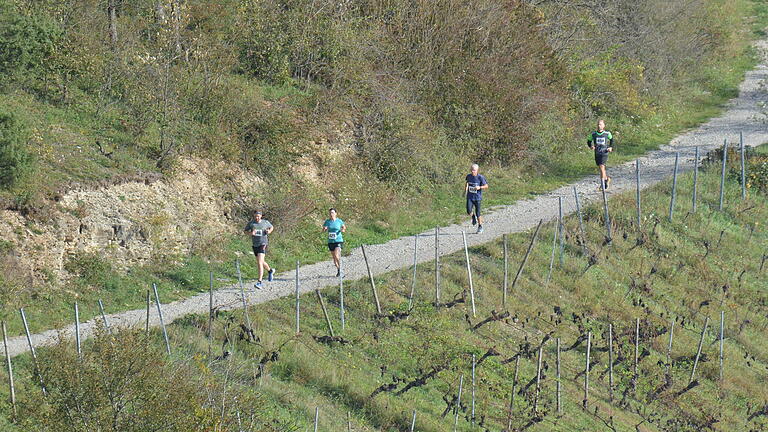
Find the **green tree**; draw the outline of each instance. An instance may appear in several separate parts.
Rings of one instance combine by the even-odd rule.
[[[28,139],[28,134],[27,130],[24,126],[14,115],[4,112],[0,112],[0,188],[8,188],[12,186],[21,179],[26,172],[31,168],[33,161],[32,157],[26,149],[26,143]]]

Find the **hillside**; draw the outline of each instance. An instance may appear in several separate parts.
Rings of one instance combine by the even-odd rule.
[[[259,206],[281,227],[273,258],[279,269],[325,257],[321,244],[306,245],[326,207],[335,206],[353,226],[352,245],[376,243],[454,221],[455,190],[468,163],[481,162],[497,188],[488,204],[504,204],[546,190],[593,171],[584,136],[598,117],[605,117],[621,144],[614,161],[626,160],[666,142],[680,131],[716,114],[756,59],[750,40],[763,34],[768,7],[758,0],[676,2],[613,3],[596,19],[597,2],[383,2],[150,1],[126,2],[1,0],[1,139],[0,219],[3,316],[10,316],[21,305],[53,311],[42,327],[59,324],[74,299],[96,299],[108,292],[122,299],[119,309],[138,307],[135,286],[156,281],[164,298],[182,298],[200,290],[209,269],[230,274],[231,262],[249,247],[237,233],[248,211]]]
[[[0,314],[11,338],[24,334],[18,308],[26,308],[33,334],[72,323],[72,304],[78,301],[81,322],[98,316],[102,298],[108,313],[143,309],[148,288],[157,283],[161,302],[198,298],[209,286],[232,288],[237,259],[247,280],[256,276],[249,241],[239,233],[251,209],[260,208],[279,229],[271,240],[270,262],[281,272],[328,258],[316,228],[332,205],[351,226],[345,252],[464,220],[459,193],[467,165],[477,161],[494,184],[485,204],[490,207],[541,195],[595,172],[585,135],[603,117],[618,140],[611,168],[679,139],[681,133],[712,129],[706,119],[739,117],[710,147],[750,124],[752,142],[765,131],[765,83],[755,84],[765,65],[748,73],[750,107],[728,104],[746,73],[762,61],[768,5],[765,0],[580,1],[232,0],[0,0]],[[585,208],[586,238],[580,235],[576,216],[566,218],[562,259],[552,243],[555,225],[544,223],[522,275],[502,306],[503,246],[498,239],[440,258],[441,305],[434,306],[435,262],[401,270],[374,277],[383,312],[377,315],[368,278],[345,282],[345,329],[339,319],[340,294],[335,288],[301,296],[301,333],[294,334],[294,299],[282,298],[252,307],[249,314],[215,308],[210,317],[191,314],[168,325],[170,357],[159,329],[144,330],[144,314],[132,330],[103,329],[76,354],[73,340],[39,350],[40,376],[28,354],[13,358],[18,412],[12,412],[7,384],[0,385],[0,431],[306,431],[318,412],[320,430],[408,431],[415,410],[417,431],[452,431],[458,386],[463,385],[457,430],[505,430],[513,397],[510,430],[719,431],[768,431],[765,273],[768,268],[768,164],[764,147],[749,156],[748,198],[740,201],[738,154],[729,154],[725,210],[717,210],[720,154],[713,152],[699,175],[699,209],[690,213],[691,175],[680,178],[675,219],[668,222],[669,183],[644,191],[642,228],[635,225],[634,194],[618,194],[610,200],[613,242],[605,242],[601,207]],[[508,235],[510,285],[531,238],[530,232]],[[562,347],[562,414],[555,408],[556,337]],[[582,408],[587,333],[591,334],[589,408]],[[608,325],[612,324],[614,392],[608,392]],[[720,312],[725,315],[723,380],[718,379]],[[705,319],[709,322],[694,378],[691,373]],[[476,313],[472,312],[465,259],[471,263]],[[543,358],[539,392],[535,381],[539,348]],[[675,339],[669,358],[666,350],[672,321]],[[321,295],[331,317],[325,322],[319,300]],[[478,360],[473,391],[471,356]],[[635,319],[639,321],[640,343],[635,347]],[[406,294],[416,288],[412,309]]]
[[[669,222],[670,184],[660,184],[642,193],[642,227],[637,227],[634,194],[622,194],[609,201],[613,242],[606,244],[602,207],[584,208],[584,239],[575,215],[564,220],[565,246],[560,264],[558,247],[553,248],[554,224],[543,225],[523,274],[503,307],[501,291],[504,275],[502,242],[493,242],[469,249],[477,311],[472,313],[464,253],[441,257],[441,307],[434,307],[434,263],[417,267],[413,308],[408,308],[412,271],[398,271],[375,279],[383,313],[378,317],[367,279],[345,285],[345,328],[339,323],[339,289],[322,291],[336,336],[331,338],[316,294],[301,296],[301,334],[295,335],[294,299],[286,298],[251,308],[249,314],[215,312],[211,334],[206,316],[191,315],[169,327],[172,356],[164,355],[162,333],[152,330],[146,339],[141,330],[102,335],[84,346],[83,360],[78,360],[71,339],[38,352],[49,397],[41,397],[28,356],[15,359],[20,428],[30,430],[116,430],[144,430],[160,423],[170,430],[237,430],[270,431],[307,430],[319,409],[319,430],[344,430],[350,420],[353,430],[409,430],[413,410],[417,411],[416,431],[449,431],[454,423],[454,397],[464,376],[458,430],[471,430],[471,358],[476,357],[475,430],[505,429],[513,385],[516,393],[510,430],[723,431],[768,431],[767,394],[763,384],[768,374],[768,354],[764,343],[767,318],[764,277],[768,239],[762,224],[768,215],[765,147],[748,162],[749,194],[742,201],[737,154],[726,172],[725,208],[718,210],[720,176],[719,155],[714,153],[698,175],[696,212],[691,211],[693,175],[679,177],[674,219]],[[510,285],[530,241],[531,232],[508,236]],[[590,336],[590,384],[588,410],[582,409],[587,332]],[[561,345],[562,413],[557,413],[555,395],[557,338]],[[608,324],[612,327],[613,393],[609,393]],[[723,379],[719,379],[720,312],[724,312]],[[705,320],[709,322],[694,376],[692,369]],[[539,346],[542,354],[542,374],[537,397],[535,377]],[[675,321],[671,355],[667,357],[671,322]],[[635,349],[635,319],[639,322],[639,343]],[[138,414],[142,420],[129,427],[126,422]]]

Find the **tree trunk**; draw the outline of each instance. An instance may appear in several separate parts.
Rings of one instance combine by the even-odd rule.
[[[107,10],[108,14],[109,26],[109,30],[110,40],[113,46],[116,46],[118,37],[117,34],[116,11],[116,6],[115,4],[116,0],[108,0],[108,8]]]
[[[155,5],[155,15],[156,23],[158,24],[162,24],[166,20],[165,7],[165,0],[157,0],[156,4]]]
[[[181,42],[180,29],[182,17],[181,8],[181,0],[175,0],[171,2],[172,8],[172,14],[173,34],[176,53],[180,55],[182,52],[182,46]]]

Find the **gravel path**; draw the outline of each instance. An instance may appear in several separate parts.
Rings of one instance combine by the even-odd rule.
[[[768,41],[761,41],[757,43],[764,59],[757,68],[747,73],[738,97],[729,102],[723,114],[675,138],[667,145],[641,158],[641,187],[645,188],[654,184],[670,180],[676,152],[680,152],[680,172],[692,170],[694,147],[699,146],[702,154],[721,145],[724,139],[737,143],[740,131],[744,133],[745,145],[754,146],[768,142],[768,127],[760,121],[761,115],[760,102],[768,102],[765,90],[761,88],[761,83],[768,82],[768,66],[765,55],[768,48]],[[507,233],[521,232],[534,228],[540,219],[547,221],[557,217],[557,197],[562,195],[565,214],[573,212],[576,207],[572,187],[576,188],[582,198],[582,205],[601,199],[594,175],[532,199],[519,201],[512,205],[497,208],[485,216],[485,233],[477,235],[469,224],[448,226],[440,228],[439,254],[446,255],[463,249],[461,230],[468,231],[467,240],[470,246],[492,241]],[[413,262],[413,237],[394,239],[384,244],[367,246],[366,250],[374,275],[411,267]],[[284,296],[293,295],[295,288],[294,271],[281,273],[261,290],[246,289],[248,305],[262,303]],[[333,265],[327,261],[300,267],[300,290],[306,292],[338,284]],[[162,305],[165,324],[190,313],[205,313],[209,306],[208,293]],[[634,189],[634,162],[608,169],[613,180],[609,195]],[[354,280],[368,277],[360,248],[354,250],[344,261],[346,279]],[[107,315],[110,326],[144,326],[145,310],[140,309]],[[241,306],[240,291],[236,285],[220,289],[215,292],[215,304],[224,309],[235,309]],[[434,231],[421,233],[418,244],[417,262],[421,263],[434,260]],[[66,336],[74,334],[74,325],[60,329],[47,331],[31,336],[35,346],[43,346],[55,343],[59,334]],[[26,339],[22,337],[9,338],[9,353],[14,357],[28,350]],[[91,336],[96,324],[95,319],[81,324],[83,339]],[[157,312],[153,305],[149,324],[159,326]]]

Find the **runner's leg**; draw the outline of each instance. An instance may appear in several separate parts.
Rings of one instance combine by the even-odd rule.
[[[476,214],[478,221],[478,225],[482,225],[483,223],[480,207],[481,203],[480,201],[474,201],[473,205],[474,209],[474,213]]]
[[[258,280],[261,281],[263,280],[264,268],[266,264],[265,259],[265,254],[263,253],[258,253],[257,255],[257,259],[259,271],[259,275]]]
[[[340,257],[341,249],[340,247],[336,247],[332,252],[333,260],[335,265],[337,269],[340,268]]]

